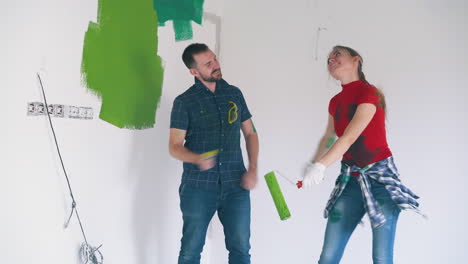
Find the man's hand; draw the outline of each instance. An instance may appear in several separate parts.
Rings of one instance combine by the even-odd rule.
[[[241,187],[247,190],[252,190],[257,185],[258,179],[257,174],[257,170],[255,169],[250,169],[242,176],[241,183]]]
[[[215,165],[216,159],[214,158],[206,158],[201,155],[199,156],[201,157],[197,160],[196,165],[198,165],[200,171],[205,171],[210,169],[214,167]]]

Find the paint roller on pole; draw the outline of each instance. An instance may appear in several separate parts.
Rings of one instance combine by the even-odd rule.
[[[302,187],[302,181],[298,181],[295,183],[290,179],[286,177],[277,171],[271,171],[264,176],[271,195],[272,195],[273,200],[281,220],[285,220],[291,217],[290,212],[283,195],[281,189],[277,180],[276,175],[279,175],[293,185],[295,185],[298,189]]]
[[[288,182],[295,186],[299,189],[302,188],[302,181],[298,181],[295,183],[290,179],[285,176],[281,173],[277,172],[279,171],[275,171],[274,170],[275,174],[280,176]]]
[[[290,212],[280,188],[274,171],[267,173],[264,177],[277,210],[281,220],[285,220],[291,217],[291,216]]]
[[[201,157],[204,159],[208,159],[213,158],[217,156],[219,152],[219,149],[214,149],[216,150],[209,151],[201,154]]]
[[[277,175],[279,175],[287,180],[291,183],[299,188],[303,187],[302,186],[302,182],[300,181],[299,181],[295,184],[290,179],[286,178],[282,175],[276,171],[272,171],[268,173],[264,176],[264,177],[277,210],[281,220],[285,220],[291,217],[291,214],[285,200],[278,182],[276,176]]]

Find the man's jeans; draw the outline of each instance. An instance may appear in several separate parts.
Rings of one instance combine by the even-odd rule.
[[[352,233],[357,225],[361,220],[365,212],[361,189],[356,177],[351,177],[345,189],[339,198],[328,216],[328,220],[322,252],[320,257],[319,264],[338,264],[342,257],[347,243]],[[388,192],[383,185],[373,180],[370,180],[372,193],[374,197],[380,204],[386,219],[386,223],[382,226],[372,229],[373,235],[373,264],[389,264],[393,263],[393,250],[397,220],[400,212],[399,208],[391,198]]]
[[[226,247],[229,252],[229,264],[250,264],[250,245],[249,241],[250,237],[250,192],[239,187],[223,190],[220,184],[216,190],[206,190],[193,187],[183,183],[179,188],[180,202],[180,206],[183,217],[183,235],[181,241],[181,248],[178,260],[178,264],[196,264],[200,263],[200,257],[205,241],[208,226],[216,210],[224,229]]]

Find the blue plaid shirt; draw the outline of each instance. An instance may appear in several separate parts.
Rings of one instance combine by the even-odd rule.
[[[198,188],[211,189],[217,188],[220,183],[226,188],[236,187],[240,186],[241,177],[246,172],[240,145],[240,139],[241,123],[251,118],[251,115],[241,92],[238,88],[229,84],[224,80],[217,81],[215,93],[212,92],[195,77],[195,84],[186,91],[175,98],[172,110],[170,127],[185,130],[186,134],[184,146],[192,152],[201,154],[209,151],[218,150],[216,166],[206,171],[200,171],[197,165],[184,162],[183,167],[182,183]]]
[[[424,216],[418,209],[419,204],[416,200],[420,198],[401,183],[397,169],[392,156],[369,165],[363,168],[360,168],[354,165],[352,166],[342,162],[341,173],[337,180],[325,209],[324,216],[326,218],[345,188],[352,174],[357,173],[359,176],[358,180],[363,196],[365,208],[370,220],[371,224],[374,228],[382,226],[386,220],[384,215],[378,203],[372,195],[370,181],[371,179],[383,184],[390,195],[392,200],[397,204],[400,209],[411,209]]]

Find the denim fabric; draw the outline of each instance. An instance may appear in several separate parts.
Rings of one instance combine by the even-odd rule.
[[[339,263],[342,257],[347,243],[353,231],[366,212],[363,196],[357,177],[350,177],[345,188],[329,212],[323,247],[319,262],[319,264],[335,264]],[[378,227],[372,227],[373,237],[373,264],[389,264],[393,263],[393,248],[398,217],[401,210],[398,205],[394,202],[384,185],[372,179],[369,179],[370,187],[373,196],[378,203],[383,214],[386,220],[384,224]]]
[[[352,175],[359,176],[358,180],[364,200],[365,209],[371,222],[372,227],[378,227],[384,224],[386,220],[385,216],[376,200],[372,195],[370,181],[373,180],[383,185],[389,193],[392,200],[397,204],[400,209],[404,210],[408,209],[425,216],[419,209],[418,196],[415,194],[401,182],[400,177],[392,156],[362,168],[342,162],[341,173],[337,179],[329,200],[324,211],[324,217],[327,218],[335,203],[342,193]]]
[[[250,264],[250,256],[249,252],[250,248],[250,215],[251,211],[250,204],[250,192],[239,187],[233,188],[224,188],[219,184],[217,190],[210,190],[197,188],[188,184],[182,183],[179,189],[180,199],[180,206],[183,217],[183,235],[181,241],[181,248],[178,261],[179,264],[196,264],[200,263],[201,252],[205,243],[206,234],[208,225],[216,211],[224,229],[226,247],[229,252],[229,264]]]

